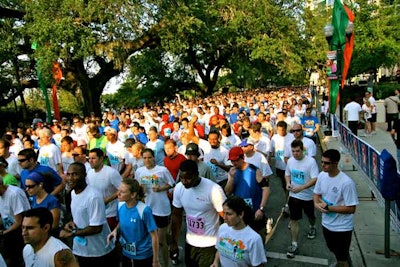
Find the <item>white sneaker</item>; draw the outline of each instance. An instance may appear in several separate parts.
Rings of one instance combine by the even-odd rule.
[[[269,218],[267,219],[266,228],[266,233],[269,234],[271,232],[273,227],[272,226],[273,222],[273,218]]]
[[[368,136],[364,133],[361,133],[360,136],[361,137],[365,137]]]
[[[371,134],[372,135],[376,135],[378,133],[376,131],[372,131]]]

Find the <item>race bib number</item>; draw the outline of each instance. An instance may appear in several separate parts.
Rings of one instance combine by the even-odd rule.
[[[134,256],[136,256],[136,246],[135,242],[126,242],[126,240],[121,236],[119,241],[120,241],[121,246],[124,251],[128,254]]]
[[[187,228],[192,232],[196,234],[203,235],[205,234],[205,222],[203,218],[200,218],[187,215],[187,219],[186,217],[187,223]]]

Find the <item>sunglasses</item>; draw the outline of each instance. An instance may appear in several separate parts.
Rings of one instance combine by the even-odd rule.
[[[18,162],[22,163],[23,162],[27,161],[29,159],[26,158],[24,159],[18,159]]]
[[[73,157],[75,157],[83,155],[84,154],[72,154]]]
[[[301,129],[293,129],[292,132],[301,132],[303,130]]]
[[[330,165],[330,164],[334,164],[337,162],[335,162],[321,161],[321,164]]]
[[[32,184],[34,185],[25,185],[26,190],[27,189],[31,189],[37,186],[37,184]]]

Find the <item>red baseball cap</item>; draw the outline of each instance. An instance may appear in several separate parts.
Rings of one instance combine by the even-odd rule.
[[[236,146],[232,148],[231,148],[229,152],[229,157],[228,159],[230,160],[234,160],[235,161],[242,157],[243,157],[244,153],[241,147]]]

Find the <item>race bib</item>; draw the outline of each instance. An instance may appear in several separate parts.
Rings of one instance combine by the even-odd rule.
[[[126,242],[126,240],[121,236],[119,240],[122,248],[126,253],[132,256],[136,256],[136,246],[135,242]]]
[[[192,232],[196,234],[203,235],[205,234],[205,220],[202,218],[195,217],[187,215],[186,219],[187,223],[187,228]]]

